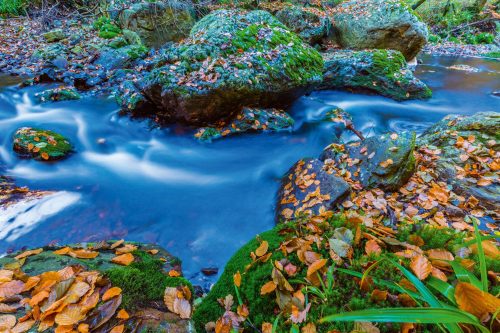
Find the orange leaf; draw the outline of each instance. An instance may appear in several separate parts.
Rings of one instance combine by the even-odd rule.
[[[59,255],[65,255],[72,251],[73,250],[69,247],[66,247],[59,249],[55,251],[53,251],[54,254]]]
[[[148,250],[147,252],[153,255],[155,255],[159,253],[159,250],[157,249],[150,249],[152,250]]]
[[[134,260],[134,256],[130,253],[124,253],[126,254],[119,255],[113,258],[112,257],[112,262],[120,265],[127,266],[131,264]]]
[[[485,255],[493,259],[499,259],[500,255],[500,251],[494,242],[490,240],[484,240],[483,242],[482,240],[482,245]],[[475,243],[470,246],[470,248],[473,252],[473,253],[477,254],[477,244]]]
[[[125,327],[124,327],[123,323],[122,325],[119,325],[112,328],[109,332],[110,333],[121,333],[123,332]]]
[[[38,304],[49,296],[49,292],[46,290],[44,290],[34,295],[29,301],[29,305],[32,307],[33,307]]]
[[[262,295],[264,295],[273,292],[276,288],[276,284],[272,281],[270,281],[268,282],[262,286],[260,293]]]
[[[122,240],[119,240],[113,243],[110,247],[110,249],[114,249],[121,245],[125,242],[124,239],[120,239]]]
[[[388,291],[383,291],[378,289],[374,289],[371,295],[371,299],[376,302],[381,302],[386,300],[387,299]]]
[[[455,259],[454,258],[453,254],[446,250],[442,249],[432,249],[428,251],[427,252],[428,258],[431,260],[432,264],[442,268],[447,268],[451,266],[448,261],[452,261]]]
[[[105,292],[102,298],[102,301],[106,301],[121,294],[122,290],[121,288],[117,287],[112,287]]]
[[[45,152],[43,152],[42,154],[41,152],[41,156],[44,160],[48,160],[49,159],[49,155]]]
[[[63,326],[73,325],[77,323],[84,318],[84,316],[81,311],[81,307],[79,305],[75,304],[71,304],[66,307],[65,307],[63,311],[59,313],[55,316],[55,321],[58,325]]]
[[[365,250],[368,255],[373,254],[378,255],[383,251],[375,240],[372,239],[368,241],[367,242],[365,246]]]
[[[434,267],[433,267],[431,272],[432,276],[445,282],[447,282],[448,279],[445,273],[439,269]]]
[[[432,270],[432,266],[428,259],[424,256],[420,254],[413,258],[410,264],[410,267],[417,277],[421,280],[422,280],[426,279],[431,272]]]
[[[308,268],[307,272],[307,276],[310,276],[327,264],[327,259],[320,259],[311,264]]]
[[[12,280],[13,274],[14,272],[10,270],[2,270],[4,269],[0,270],[0,283],[8,282]]]
[[[15,326],[13,327],[11,332],[14,333],[22,333],[26,332],[32,328],[35,323],[35,320],[26,320],[28,321],[20,322]]]
[[[476,316],[481,320],[485,319],[491,313],[493,313],[500,308],[500,299],[486,292],[482,291],[476,287],[468,283],[462,282],[459,281],[455,289],[455,298],[460,309],[468,312]]]
[[[130,244],[125,244],[125,245],[119,248],[117,248],[115,252],[118,256],[120,254],[130,253],[136,250],[137,250],[138,247],[136,245]]]
[[[91,259],[96,258],[99,254],[100,253],[96,251],[84,250],[86,249],[82,249],[78,250],[73,250],[68,253],[71,257],[83,259]]]
[[[13,327],[16,325],[16,317],[13,315],[0,315],[0,331],[2,332],[7,331],[7,332]]]
[[[255,254],[259,257],[260,257],[266,254],[268,250],[269,246],[268,242],[266,241],[262,241],[259,247],[255,250]]]
[[[119,319],[129,319],[130,317],[130,316],[126,310],[125,309],[121,309],[117,314],[116,318],[117,317]]]
[[[89,331],[89,324],[83,323],[82,323],[78,325],[78,332],[81,333],[88,333]]]
[[[29,256],[38,254],[44,251],[43,250],[42,248],[38,248],[40,249],[29,250],[22,253],[16,256],[15,259],[19,260],[25,258]]]
[[[233,277],[233,280],[236,287],[240,287],[241,285],[241,275],[239,271],[235,273]]]
[[[168,275],[171,277],[179,277],[181,274],[176,270],[173,269],[169,271]]]

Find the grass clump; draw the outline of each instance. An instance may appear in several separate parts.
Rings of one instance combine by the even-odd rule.
[[[193,293],[193,289],[191,283],[183,277],[171,277],[165,274],[163,270],[164,263],[160,260],[155,258],[143,251],[135,251],[134,256],[139,260],[127,266],[112,268],[106,271],[105,274],[111,281],[114,286],[119,286],[122,290],[122,307],[129,309],[134,309],[146,305],[152,301],[162,301],[166,287],[188,286]]]
[[[24,0],[0,0],[0,16],[12,16],[23,15],[26,13],[26,9],[28,5],[28,1]]]

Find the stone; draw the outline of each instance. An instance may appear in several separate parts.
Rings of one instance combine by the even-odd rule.
[[[388,191],[396,191],[407,182],[415,170],[416,164],[414,153],[416,141],[416,134],[413,132],[402,132],[400,133],[384,134],[368,138],[363,141],[357,141],[342,145],[331,145],[326,148],[320,157],[327,167],[336,170],[349,171],[352,176],[351,180],[359,182],[363,189],[368,189],[377,188]]]
[[[244,109],[238,115],[228,122],[224,121],[220,122],[217,127],[204,127],[197,131],[195,137],[202,141],[210,142],[215,139],[221,138],[229,135],[246,132],[277,131],[289,130],[293,126],[294,121],[289,114],[281,110],[273,109],[242,108]]]
[[[129,8],[125,9],[118,14],[118,22],[121,28],[130,30],[136,32],[140,37],[144,45],[151,47],[158,48],[171,41],[178,41],[183,38],[187,37],[190,30],[195,23],[194,9],[188,2],[182,1],[170,1],[166,3],[159,1],[153,2],[143,2],[132,4]]]
[[[66,34],[64,33],[62,29],[55,29],[53,30],[52,30],[43,34],[44,39],[49,43],[57,42],[61,40],[66,38]]]
[[[52,161],[62,159],[69,156],[73,152],[73,148],[69,140],[59,134],[49,130],[27,127],[23,127],[16,131],[13,137],[13,149],[21,156],[27,158],[33,158],[42,161]]]
[[[302,159],[295,164],[282,179],[277,199],[276,210],[276,217],[278,222],[295,218],[302,215],[311,216],[317,216],[333,209],[335,204],[340,203],[349,194],[351,189],[348,183],[344,179],[328,173],[323,170],[323,162],[317,159]]]
[[[326,13],[322,12],[315,8],[313,8],[291,5],[280,10],[275,14],[277,19],[279,20],[289,28],[300,36],[303,40],[312,45],[321,44],[321,42],[329,36],[333,30],[333,27]]]
[[[189,38],[178,44],[169,45],[159,55],[152,70],[137,78],[135,86],[148,102],[139,109],[134,105],[129,109],[130,103],[122,104],[123,110],[138,114],[147,113],[164,122],[178,122],[196,125],[205,125],[229,118],[245,107],[272,108],[284,108],[297,98],[310,91],[321,81],[323,62],[319,53],[308,45],[270,14],[264,11],[218,10],[206,16],[195,24]],[[120,88],[121,94],[127,94],[127,89]],[[127,100],[119,97],[122,102]]]
[[[413,99],[426,99],[432,97],[432,91],[422,81],[415,77],[413,73],[408,66],[403,56],[399,51],[387,50],[368,50],[362,51],[341,50],[322,54],[325,62],[324,78],[320,88],[323,89],[351,89],[357,91],[367,91],[376,93],[399,101]]]
[[[400,51],[408,61],[413,59],[421,50],[427,41],[428,35],[428,30],[426,24],[420,20],[406,4],[400,0],[352,0],[344,2],[333,9],[333,13],[331,18],[334,23],[334,28],[339,42],[342,47],[361,50],[366,49],[391,49]]]
[[[81,98],[81,96],[74,88],[68,87],[61,87],[59,88],[49,89],[35,95],[35,96],[40,102],[55,101],[60,101],[77,100]]]
[[[493,210],[499,210],[498,199],[500,195],[500,185],[498,179],[498,159],[500,155],[500,112],[480,112],[470,116],[450,115],[429,128],[419,137],[417,144],[419,148],[439,149],[440,153],[435,163],[435,172],[440,180],[448,182],[456,193],[468,198],[473,197],[478,200],[478,205]],[[480,156],[482,160],[478,161],[468,157],[467,149],[472,151],[474,156]],[[470,174],[464,170],[472,167],[476,168],[474,173]],[[477,184],[479,180],[488,180],[492,183]]]

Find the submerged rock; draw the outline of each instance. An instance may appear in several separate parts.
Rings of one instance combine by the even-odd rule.
[[[368,138],[363,141],[359,141],[353,142],[343,145],[332,144],[325,149],[320,158],[325,164],[325,169],[329,172],[335,174],[339,172],[343,174],[349,172],[351,176],[350,178],[355,184],[357,183],[362,187],[356,189],[365,189],[378,188],[388,191],[396,191],[407,182],[415,170],[415,162],[414,153],[416,140],[416,136],[414,132],[401,132],[401,133],[386,134]]]
[[[347,88],[357,90],[368,90],[399,101],[411,99],[425,99],[431,97],[432,92],[424,83],[414,76],[413,72],[409,68],[403,56],[399,51],[385,50],[375,50],[355,51],[343,50],[323,54],[325,65],[324,77],[321,89]]]
[[[13,149],[23,157],[33,158],[37,160],[46,161],[50,161],[62,159],[68,156],[73,151],[73,147],[67,139],[59,134],[49,130],[27,127],[23,127],[16,131],[13,138]]]
[[[77,100],[81,98],[81,96],[74,88],[68,87],[49,89],[35,95],[37,99],[41,102],[54,101],[60,101]]]
[[[454,115],[448,116],[428,129],[418,140],[417,144],[422,149],[438,150],[435,162],[435,170],[440,180],[446,181],[452,185],[454,191],[466,197],[469,203],[493,210],[499,210],[498,198],[500,197],[500,181],[498,173],[500,169],[500,113],[494,112],[485,112],[467,116],[460,116]]]
[[[303,40],[312,45],[320,44],[322,40],[328,37],[333,30],[333,26],[325,13],[320,11],[316,8],[312,8],[292,5],[279,10],[275,15],[277,19],[278,19],[293,31],[299,35]]]
[[[228,122],[222,121],[215,127],[205,127],[200,129],[195,135],[200,141],[206,141],[211,142],[212,140],[234,134],[253,131],[280,131],[289,129],[293,126],[294,121],[289,114],[281,110],[273,109],[266,109],[244,108],[235,118]]]
[[[350,186],[344,179],[328,173],[324,170],[322,161],[315,159],[305,159],[297,162],[288,172],[283,178],[278,194],[276,211],[277,213],[277,222],[286,219],[290,219],[301,215],[314,216],[321,215],[333,209],[334,204],[341,202],[350,192]]]
[[[339,42],[344,48],[363,49],[391,49],[400,51],[407,60],[413,59],[423,47],[426,43],[428,35],[428,31],[426,26],[402,0],[350,0],[343,3],[334,9],[332,18]]]
[[[321,81],[323,62],[319,53],[304,42],[269,13],[262,11],[220,10],[208,15],[196,23],[190,34],[190,38],[180,43],[167,47],[156,61],[156,67],[142,78],[138,78],[136,87],[149,103],[142,104],[142,110],[134,108],[134,103],[127,103],[127,98],[120,98],[123,108],[137,114],[146,114],[167,122],[180,122],[201,125],[227,118],[241,110],[244,106],[268,108],[272,107],[283,108],[300,96],[309,91]],[[121,87],[121,94],[127,94],[131,87]]]
[[[187,36],[191,28],[195,23],[194,8],[187,2],[175,1],[171,1],[167,3],[159,1],[154,2],[141,2],[132,5],[118,14],[118,21],[121,28],[130,30],[135,32],[140,36],[142,43],[149,47],[153,47],[158,48],[171,41],[178,41]]]

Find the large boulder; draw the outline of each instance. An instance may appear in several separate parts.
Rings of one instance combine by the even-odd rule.
[[[350,193],[350,186],[343,178],[328,173],[324,170],[322,161],[315,159],[304,159],[297,162],[288,172],[283,178],[277,200],[276,217],[278,221],[290,219],[302,215],[313,216],[317,216],[333,209],[335,204],[340,202]]]
[[[394,133],[375,136],[368,138],[363,141],[352,142],[344,145],[340,145],[334,144],[327,147],[319,158],[325,163],[325,169],[330,173],[335,174],[339,173],[345,175],[347,171],[351,175],[349,178],[358,189],[364,189],[377,188],[388,191],[396,191],[407,182],[415,170],[415,159],[414,155],[416,136],[414,132],[402,132],[398,134]]]
[[[264,11],[218,10],[198,21],[191,31],[189,39],[166,48],[156,61],[155,67],[135,84],[136,92],[129,84],[121,89],[119,100],[124,108],[138,114],[155,115],[158,119],[169,122],[179,122],[200,125],[226,118],[240,111],[242,107],[283,108],[321,82],[323,65],[321,55],[270,14]],[[129,100],[129,96],[134,96],[134,101]]]
[[[324,79],[321,85],[321,89],[327,89],[344,88],[356,90],[364,90],[377,93],[384,96],[392,98],[398,101],[412,99],[425,99],[431,97],[432,92],[424,83],[414,76],[413,72],[409,68],[405,59],[399,51],[387,50],[373,50],[357,51],[343,50],[322,54],[325,61]]]
[[[500,169],[500,113],[494,112],[485,112],[466,117],[454,115],[448,116],[428,129],[418,140],[417,144],[422,149],[438,149],[435,162],[435,171],[439,179],[452,185],[454,191],[462,195],[471,202],[476,202],[472,197],[477,198],[477,205],[493,210],[498,210],[499,206],[500,188],[498,173]]]
[[[158,1],[156,2],[143,2],[137,3],[122,11],[118,15],[118,22],[121,28],[130,30],[135,32],[140,36],[142,41],[146,46],[158,48],[171,41],[178,41],[187,36],[195,21],[194,9],[188,2],[174,1],[164,2]]]
[[[423,47],[426,43],[428,35],[428,31],[426,26],[402,0],[351,0],[343,3],[335,8],[332,15],[334,27],[338,36],[338,41],[343,47],[357,49],[369,49],[373,48],[384,49],[393,49],[402,52],[407,60],[413,59]]]

